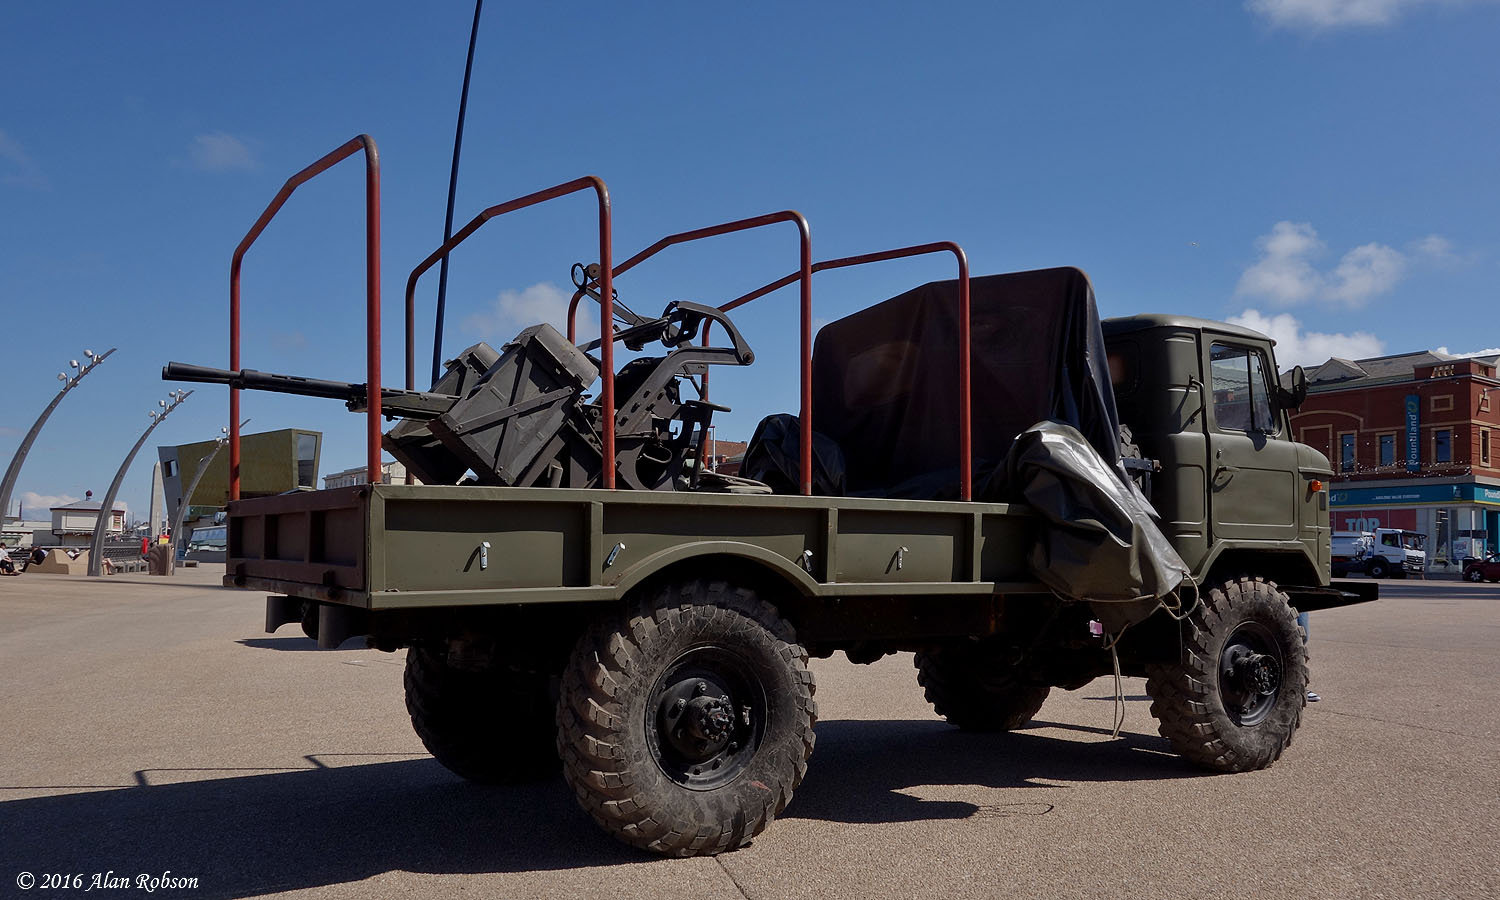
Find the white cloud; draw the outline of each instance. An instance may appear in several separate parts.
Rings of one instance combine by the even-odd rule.
[[[1275,27],[1298,30],[1321,31],[1344,27],[1378,27],[1392,24],[1409,12],[1421,7],[1439,5],[1453,6],[1470,5],[1477,0],[1247,0],[1245,8],[1262,17]]]
[[[523,329],[545,321],[566,335],[567,310],[571,296],[552,282],[541,282],[518,291],[508,289],[500,292],[487,310],[471,314],[464,318],[462,328],[486,340],[510,340]],[[580,341],[585,342],[600,331],[595,301],[585,297],[580,302],[577,319],[577,335]]]
[[[1451,242],[1446,238],[1437,234],[1433,234],[1412,242],[1408,247],[1413,254],[1421,256],[1438,261],[1448,261],[1456,258]]]
[[[20,143],[0,129],[0,165],[0,170],[4,170],[0,177],[0,183],[44,190],[49,187],[49,183],[36,164],[25,151]]]
[[[1278,364],[1284,370],[1296,365],[1311,366],[1320,364],[1335,356],[1348,359],[1367,358],[1384,354],[1385,343],[1369,332],[1329,333],[1303,331],[1301,322],[1290,314],[1284,313],[1268,316],[1255,309],[1248,309],[1240,315],[1229,317],[1228,322],[1263,333],[1277,341],[1275,351]]]
[[[259,165],[250,147],[240,139],[222,131],[199,134],[193,138],[188,149],[190,161],[193,167],[203,171],[241,171],[257,169]]]
[[[1331,271],[1320,271],[1313,261],[1328,249],[1311,224],[1280,221],[1255,242],[1261,256],[1241,274],[1235,292],[1235,299],[1259,299],[1283,307],[1316,299],[1354,307],[1362,306],[1373,298],[1391,291],[1408,273],[1414,263],[1447,264],[1458,259],[1449,241],[1441,235],[1432,234],[1407,244],[1408,252],[1404,253],[1386,244],[1371,242],[1347,251]]]
[[[1236,291],[1236,297],[1255,297],[1267,299],[1282,305],[1296,303],[1312,298],[1321,290],[1324,282],[1323,276],[1314,269],[1308,258],[1322,253],[1326,247],[1310,224],[1281,221],[1274,225],[1271,232],[1257,239],[1256,244],[1261,252],[1261,258],[1241,275]]]
[[[42,495],[32,491],[26,491],[21,494],[19,499],[21,508],[26,511],[26,516],[31,519],[46,518],[50,515],[48,511],[53,507],[75,502],[81,498],[70,495]]]
[[[1456,353],[1451,351],[1446,346],[1436,347],[1436,352],[1443,354],[1462,358],[1477,357],[1487,357],[1500,355],[1500,347],[1495,347],[1469,352]]]
[[[1355,306],[1361,305],[1370,298],[1391,291],[1406,271],[1406,257],[1389,246],[1371,242],[1356,248],[1345,254],[1332,274],[1332,279],[1324,293],[1326,297]]]

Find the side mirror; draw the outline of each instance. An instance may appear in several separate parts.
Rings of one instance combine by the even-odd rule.
[[[1300,365],[1294,367],[1290,373],[1291,389],[1278,383],[1276,395],[1278,406],[1284,409],[1293,410],[1299,409],[1306,398],[1308,391],[1308,384],[1304,369]]]

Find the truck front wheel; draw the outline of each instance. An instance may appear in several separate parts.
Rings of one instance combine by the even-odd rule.
[[[1182,657],[1178,663],[1147,665],[1147,690],[1152,699],[1151,713],[1159,720],[1159,731],[1187,759],[1203,767],[1224,772],[1238,772],[1264,768],[1276,760],[1291,741],[1305,707],[1308,678],[1306,655],[1295,613],[1286,595],[1265,579],[1240,576],[1205,589],[1202,601],[1182,625]]]
[[[995,650],[979,643],[966,642],[918,652],[913,660],[918,672],[918,681],[934,710],[952,724],[964,730],[984,732],[1008,731],[1021,727],[1033,717],[1042,706],[1050,691],[1050,687],[1026,684],[1017,677],[1016,667],[1000,658]]]
[[[414,729],[428,751],[449,770],[466,779],[485,784],[519,783],[554,776],[559,766],[555,745],[554,707],[548,675],[498,668],[472,671],[450,667],[445,650],[418,646],[408,649],[404,681],[406,702]]]
[[[1376,557],[1368,562],[1367,567],[1367,573],[1369,577],[1376,579],[1384,578],[1389,574],[1390,568],[1386,561],[1383,557]]]
[[[674,856],[711,855],[747,844],[783,810],[802,779],[814,744],[814,681],[792,627],[752,591],[720,581],[690,580],[667,585],[626,612],[602,618],[581,638],[565,671],[557,710],[558,742],[565,776],[584,809],[609,832],[632,846]]]

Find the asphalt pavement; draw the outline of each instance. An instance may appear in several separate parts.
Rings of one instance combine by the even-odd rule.
[[[212,567],[163,578],[0,577],[0,896],[53,897],[82,893],[95,877],[127,879],[114,895],[144,896],[138,877],[166,877],[154,894],[178,897],[680,897],[703,898],[1025,897],[1500,898],[1500,689],[1500,586],[1442,582],[1384,582],[1381,602],[1312,614],[1312,685],[1325,699],[1309,706],[1292,748],[1268,771],[1212,776],[1184,764],[1157,735],[1140,679],[1125,680],[1125,730],[1112,740],[1113,681],[1053,693],[1030,728],[1008,735],[968,736],[937,720],[922,698],[908,654],[860,667],[839,659],[814,662],[821,718],[808,778],[781,819],[746,849],[714,858],[666,860],[639,853],[604,835],[577,807],[561,781],[518,788],[484,788],[463,782],[432,761],[410,729],[401,692],[402,655],[368,650],[319,651],[292,626],[265,636],[261,595],[219,589]],[[60,875],[80,888],[42,889],[43,878]]]

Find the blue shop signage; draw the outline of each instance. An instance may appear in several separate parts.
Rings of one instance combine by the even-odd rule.
[[[1396,487],[1336,489],[1330,492],[1330,505],[1340,507],[1371,507],[1425,504],[1472,503],[1500,505],[1500,488],[1471,484],[1417,485]]]

